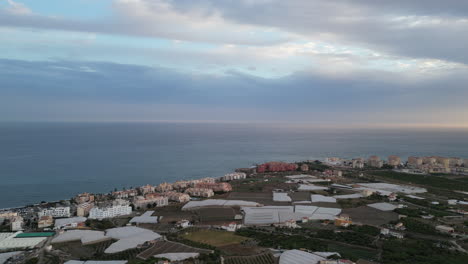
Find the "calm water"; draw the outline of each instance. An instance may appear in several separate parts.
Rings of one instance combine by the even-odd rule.
[[[220,176],[239,167],[247,167],[260,162],[275,160],[292,161],[323,158],[328,156],[351,157],[366,157],[372,154],[383,156],[394,154],[404,157],[411,155],[442,155],[468,157],[468,131],[386,130],[353,130],[309,128],[296,129],[267,126],[220,124],[196,124],[128,123],[112,124],[66,123],[18,123],[16,124],[0,124],[0,208],[25,205],[25,204],[69,198],[80,192],[107,192],[116,188],[127,187],[193,178]]]

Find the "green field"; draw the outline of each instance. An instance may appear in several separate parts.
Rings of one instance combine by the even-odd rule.
[[[448,178],[431,175],[419,175],[402,173],[391,171],[374,171],[369,174],[399,181],[422,185],[437,188],[451,190],[468,191],[468,182],[462,178],[460,179],[448,179]]]
[[[238,236],[231,232],[223,231],[211,230],[201,229],[184,234],[181,236],[185,239],[200,243],[206,244],[217,247],[235,244],[238,244],[248,239],[246,237]]]

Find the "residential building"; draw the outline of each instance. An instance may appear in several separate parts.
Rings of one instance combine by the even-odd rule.
[[[39,218],[38,223],[38,228],[43,228],[52,226],[54,223],[53,217],[51,216],[46,215]]]
[[[190,197],[188,194],[181,193],[172,191],[171,192],[167,192],[162,195],[166,196],[169,200],[169,201],[173,201],[175,202],[182,203],[189,202],[191,198]]]
[[[364,168],[365,163],[364,160],[365,159],[359,158],[357,159],[352,159],[351,164],[352,168],[357,168],[361,169]]]
[[[92,208],[89,213],[89,218],[92,219],[98,219],[111,218],[119,216],[130,215],[132,212],[132,208],[128,205],[112,205],[112,206],[100,208],[96,207]]]
[[[180,220],[176,225],[181,228],[186,228],[191,226],[191,224],[189,220],[187,220],[183,219],[185,220]]]
[[[172,191],[173,189],[173,185],[169,183],[163,183],[159,184],[156,188],[156,190],[159,192],[165,192]]]
[[[190,181],[176,181],[173,185],[173,189],[182,190],[180,189],[185,189],[189,187],[190,187]]]
[[[414,167],[418,167],[422,165],[423,163],[423,158],[419,157],[418,157],[410,156],[412,157],[408,157],[408,166]]]
[[[24,219],[20,216],[16,216],[12,218],[10,223],[11,231],[19,231],[23,230]]]
[[[207,177],[205,178],[193,180],[190,181],[190,186],[192,187],[196,187],[194,186],[200,183],[214,183],[217,181],[213,178]]]
[[[423,160],[423,164],[433,165],[436,164],[437,161],[435,157],[424,157]]]
[[[51,216],[55,218],[62,217],[70,217],[71,213],[70,212],[70,207],[56,207],[54,208],[50,208],[44,209],[38,213],[39,218],[43,216]]]
[[[293,163],[277,162],[267,162],[269,163],[262,164],[257,166],[257,172],[260,173],[271,172],[290,171],[295,171],[298,167],[298,165]]]
[[[228,192],[232,191],[232,186],[228,183],[222,182],[220,183],[198,183],[193,187],[198,188],[212,189],[215,192]]]
[[[154,207],[158,207],[167,206],[168,204],[168,198],[163,196],[149,196],[145,197],[141,196],[137,196],[133,201],[133,204],[138,208],[144,208],[149,206]]]
[[[236,172],[234,173],[230,173],[225,175],[220,179],[223,181],[228,181],[244,179],[247,177],[246,173],[240,172]]]
[[[206,198],[214,196],[214,193],[212,189],[202,188],[187,188],[189,189],[185,190],[185,193],[191,196],[198,197],[204,197]]]
[[[439,164],[444,168],[449,168],[450,166],[450,159],[445,157],[436,157],[436,160],[438,164]]]
[[[138,191],[135,189],[131,189],[129,190],[125,190],[112,192],[112,195],[114,198],[121,199],[129,198],[134,197],[138,195]]]
[[[404,235],[403,234],[398,232],[392,231],[390,229],[386,228],[382,228],[380,232],[381,235],[388,236],[396,237],[396,238],[400,239],[404,238]]]
[[[87,202],[93,202],[95,198],[93,194],[87,193],[81,193],[83,194],[79,194],[74,197],[74,201],[78,204],[81,204]]]
[[[231,232],[235,232],[236,230],[241,228],[243,226],[240,224],[235,223],[237,222],[232,222],[228,224],[221,225],[221,229]]]
[[[94,207],[94,205],[93,203],[85,202],[86,203],[79,204],[77,207],[77,216],[81,217],[85,217],[89,215],[90,210]]]
[[[155,192],[155,187],[151,185],[147,184],[147,185],[139,187],[140,192],[144,195],[144,194],[151,193]]]
[[[349,215],[345,214],[341,214],[340,216],[335,218],[335,223],[334,221],[335,226],[341,226],[346,227],[353,224],[351,223],[353,223]]]
[[[57,219],[55,222],[54,230],[55,229],[65,229],[81,227],[85,226],[86,217],[74,217],[70,218],[65,218]]]
[[[383,161],[377,156],[372,156],[370,157],[369,157],[368,161],[368,165],[371,167],[381,168],[383,165]]]
[[[19,215],[18,214],[17,212],[7,211],[3,211],[1,212],[0,213],[0,219],[11,219]]]
[[[395,167],[400,166],[401,164],[401,158],[395,155],[392,155],[388,157],[388,162],[387,160],[388,165]]]
[[[305,172],[309,171],[309,166],[307,164],[303,164],[300,166],[300,170],[303,172]]]
[[[450,158],[450,167],[458,167],[463,165],[463,159],[455,157],[451,157],[453,158]]]

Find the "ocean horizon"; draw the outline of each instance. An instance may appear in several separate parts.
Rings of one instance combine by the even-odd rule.
[[[384,159],[389,155],[397,155],[405,159],[409,156],[437,155],[468,158],[468,130],[464,129],[355,128],[309,127],[291,127],[267,124],[140,122],[122,123],[89,123],[26,122],[22,123],[0,123],[0,208],[16,207],[35,203],[68,199],[81,192],[105,193],[112,190],[180,180],[207,177],[219,177],[236,169],[270,161],[297,161],[323,159],[332,156],[344,158],[365,157],[377,155]]]

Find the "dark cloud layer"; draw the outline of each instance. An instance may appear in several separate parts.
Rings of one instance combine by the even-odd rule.
[[[156,105],[190,105],[210,108],[253,109],[257,111],[281,111],[286,114],[296,111],[303,111],[310,113],[340,112],[344,115],[352,115],[359,112],[374,111],[385,111],[389,113],[394,110],[416,111],[443,105],[454,107],[462,107],[465,103],[463,98],[467,98],[468,92],[461,83],[467,81],[467,77],[462,75],[453,75],[442,78],[415,82],[405,81],[402,73],[374,72],[361,72],[341,78],[326,77],[312,73],[297,73],[284,78],[266,79],[234,72],[229,72],[222,76],[208,75],[193,75],[168,69],[108,63],[88,63],[67,61],[61,62],[32,62],[12,60],[0,60],[0,104],[11,105],[15,99],[21,104],[28,100],[33,105],[75,102],[100,102],[104,107],[109,104]],[[191,112],[186,112],[187,119],[191,119]],[[67,116],[67,109],[63,109],[63,117]],[[441,89],[441,87],[450,87],[450,89]]]

